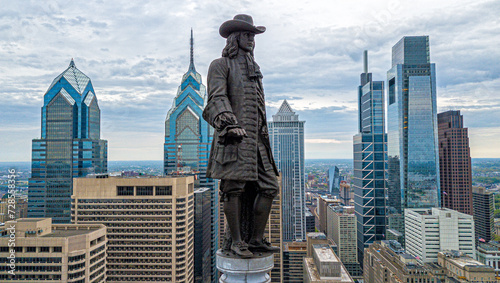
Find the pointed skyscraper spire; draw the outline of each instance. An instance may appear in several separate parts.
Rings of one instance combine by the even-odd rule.
[[[194,64],[194,43],[193,34],[193,30],[191,27],[190,49],[190,63],[189,70],[192,71],[196,72],[196,70]]]
[[[69,67],[76,67],[74,62],[73,57],[70,62]]]

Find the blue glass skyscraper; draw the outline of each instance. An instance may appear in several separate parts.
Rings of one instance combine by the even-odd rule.
[[[218,246],[218,201],[217,184],[216,180],[206,177],[206,170],[208,162],[213,135],[213,128],[202,118],[202,114],[206,101],[206,89],[202,82],[202,76],[196,71],[194,63],[194,47],[193,34],[191,30],[190,51],[190,62],[188,70],[183,76],[175,98],[173,104],[166,117],[165,124],[164,165],[164,171],[165,175],[185,174],[192,174],[196,175],[195,188],[210,188],[212,194],[211,203],[212,211],[211,222],[212,238],[211,236],[212,282],[218,282],[216,277],[217,273],[215,261],[215,257]]]
[[[340,183],[341,179],[340,172],[339,168],[336,166],[332,167],[328,170],[329,191],[329,194],[339,199],[340,199]]]
[[[304,121],[299,121],[299,117],[292,109],[286,100],[282,104],[277,113],[273,117],[273,121],[268,123],[270,142],[274,158],[281,174],[282,184],[281,190],[282,198],[282,237],[283,241],[293,241],[297,239],[306,239],[305,228],[305,194],[304,139]]]
[[[436,95],[436,83],[435,64],[430,63],[429,36],[405,36],[392,49],[392,68],[387,72],[388,90],[387,104],[388,118],[388,156],[389,176],[388,180],[389,196],[389,205],[393,213],[403,213],[405,208],[428,208],[440,206],[439,155]]]
[[[368,72],[367,51],[364,51],[364,71],[361,75],[361,82],[358,88],[358,123],[359,132],[353,137],[354,170],[353,185],[355,208],[357,223],[358,257],[363,258],[364,249],[375,241],[384,240],[386,231],[386,207],[387,189],[386,185],[387,153],[387,136],[385,132],[384,97],[384,81],[372,81],[372,74]]]
[[[42,109],[41,138],[32,140],[32,174],[29,180],[28,205],[28,217],[49,217],[53,219],[53,223],[69,223],[71,219],[71,212],[72,178],[83,177],[90,173],[105,173],[107,169],[107,140],[100,140],[100,110],[93,86],[89,78],[76,67],[72,59],[69,67],[62,73],[54,79],[44,96],[44,101]]]

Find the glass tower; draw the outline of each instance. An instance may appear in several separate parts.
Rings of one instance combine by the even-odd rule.
[[[212,281],[217,282],[217,271],[215,262],[216,258],[215,256],[218,248],[218,201],[217,184],[216,180],[206,177],[206,172],[213,136],[213,128],[202,118],[202,114],[206,101],[206,89],[202,82],[202,76],[196,71],[194,63],[194,46],[193,33],[191,29],[190,50],[190,64],[187,72],[183,75],[182,80],[171,108],[168,112],[165,122],[164,165],[164,175],[181,175],[188,174],[196,176],[195,188],[210,188],[212,194],[211,203],[211,239]]]
[[[278,168],[281,173],[282,183],[282,225],[283,241],[293,241],[297,239],[306,239],[305,228],[305,188],[304,145],[304,121],[299,121],[299,117],[292,109],[285,99],[275,116],[273,114],[273,121],[268,123],[271,147]]]
[[[107,169],[107,140],[100,140],[100,108],[90,79],[77,68],[73,60],[71,60],[69,67],[62,73],[54,79],[44,96],[44,102],[41,111],[42,116],[41,127],[41,138],[32,140],[32,174],[29,180],[28,205],[28,217],[49,217],[53,219],[53,223],[69,223],[71,219],[71,199],[73,184],[72,179],[85,176],[91,173],[105,173]]]
[[[364,72],[360,76],[361,82],[358,88],[358,124],[359,132],[353,138],[354,169],[353,186],[356,218],[357,224],[358,258],[363,258],[364,249],[375,241],[384,240],[386,231],[386,217],[387,209],[386,205],[387,195],[386,177],[387,173],[387,136],[385,132],[384,97],[384,81],[372,81],[372,74],[368,73],[367,58],[367,51],[364,51]]]
[[[409,36],[401,39],[392,49],[392,68],[387,72],[388,88],[387,108],[388,130],[388,160],[389,174],[388,178],[389,198],[389,205],[393,213],[403,213],[405,208],[423,208],[440,207],[440,189],[438,135],[436,92],[435,64],[430,63],[429,36]]]
[[[332,167],[328,170],[328,171],[329,191],[330,195],[340,199],[340,183],[341,179],[340,172],[339,168],[336,166]]]

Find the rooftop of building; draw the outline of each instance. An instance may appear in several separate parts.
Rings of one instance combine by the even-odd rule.
[[[286,252],[304,252],[304,254],[307,250],[307,243],[305,242],[284,242],[283,245],[283,251]]]
[[[493,268],[478,261],[458,251],[442,251],[444,252],[440,252],[438,256],[442,254],[445,258],[461,268],[468,267],[472,267],[489,269]]]
[[[340,277],[322,277],[319,272],[317,267],[314,262],[314,259],[305,257],[304,262],[304,267],[312,282],[319,282],[322,280],[330,280],[327,282],[340,282],[338,283],[347,282],[354,282],[350,275],[347,271],[343,265],[341,265],[341,268]]]
[[[52,224],[52,218],[21,218],[14,221],[7,221],[4,226],[0,226],[0,234],[3,237],[7,237],[10,235],[9,230],[11,226],[15,225],[16,237],[25,238],[43,237],[44,238],[62,238],[87,234],[106,228],[103,224]]]
[[[477,249],[479,250],[481,249],[485,251],[500,251],[500,243],[499,243],[495,241],[491,241],[488,243],[484,243],[480,242],[478,245]]]
[[[324,244],[313,244],[313,249],[320,261],[325,262],[339,262],[339,260],[335,254],[334,255],[333,251],[328,245]]]
[[[324,233],[320,232],[311,232],[307,233],[307,238],[314,239],[327,239],[326,235]]]

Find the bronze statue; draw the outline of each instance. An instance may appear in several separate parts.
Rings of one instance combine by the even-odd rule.
[[[240,14],[222,24],[219,30],[220,36],[228,39],[221,58],[213,61],[209,68],[207,81],[208,85],[208,101],[202,116],[215,130],[206,177],[220,179],[220,193],[228,228],[225,239],[223,250],[230,251],[243,258],[250,258],[257,252],[274,252],[280,249],[273,246],[264,238],[264,234],[273,199],[278,193],[279,188],[277,179],[278,173],[271,151],[267,126],[262,78],[259,66],[254,60],[253,52],[255,44],[254,36],[265,31],[265,27],[253,25],[252,16]]]

